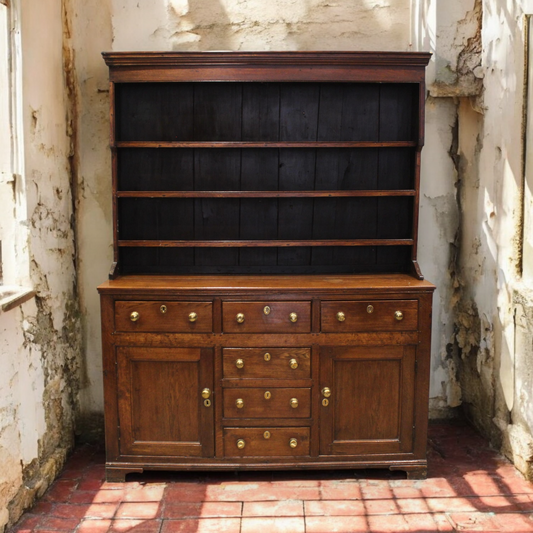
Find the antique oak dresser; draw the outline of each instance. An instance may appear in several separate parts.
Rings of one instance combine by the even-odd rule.
[[[114,260],[109,281],[100,286],[102,319],[107,469],[108,480],[124,480],[126,474],[145,470],[345,468],[376,467],[405,470],[409,477],[425,477],[432,293],[435,287],[424,280],[417,263],[420,157],[424,137],[425,73],[429,53],[311,52],[212,52],[126,53],[103,53],[110,72]]]

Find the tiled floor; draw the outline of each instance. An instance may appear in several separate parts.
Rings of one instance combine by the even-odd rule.
[[[469,427],[461,424],[432,424],[430,430],[428,479],[421,481],[405,480],[401,472],[375,471],[337,471],[315,472],[183,474],[177,473],[153,473],[138,476],[124,484],[104,482],[103,453],[90,446],[79,447],[69,461],[62,475],[34,508],[12,529],[11,533],[58,531],[86,533],[114,532],[163,533],[310,533],[480,531],[533,532],[533,485],[523,480],[510,464],[491,450]]]

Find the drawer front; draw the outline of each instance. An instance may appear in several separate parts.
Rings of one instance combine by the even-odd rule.
[[[372,331],[406,331],[418,329],[418,300],[377,300],[375,301],[326,301],[321,303],[321,328],[322,332],[340,333],[345,332]]]
[[[224,392],[224,417],[229,418],[306,418],[310,417],[310,388],[226,388]]]
[[[310,429],[305,427],[291,428],[266,427],[262,428],[224,428],[224,453],[225,457],[296,456],[309,456],[309,443]]]
[[[303,379],[310,378],[310,358],[311,350],[307,348],[267,348],[263,349],[253,348],[225,348],[223,352],[223,378],[264,378],[287,379]]]
[[[307,301],[301,302],[223,302],[223,331],[230,333],[308,333],[311,329],[311,303]]]
[[[117,331],[133,332],[204,333],[211,332],[213,323],[212,314],[212,302],[187,302],[165,301],[115,301],[115,327]]]

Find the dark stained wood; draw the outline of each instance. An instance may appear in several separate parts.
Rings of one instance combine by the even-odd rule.
[[[226,457],[260,457],[283,456],[294,456],[309,455],[309,428],[295,427],[289,428],[268,426],[260,428],[224,428],[224,452]],[[245,446],[241,450],[237,445],[238,440],[244,440]],[[294,438],[297,440],[296,447],[292,448],[289,441]],[[265,431],[270,431],[270,436],[267,440],[264,436]]]
[[[280,302],[268,300],[260,302],[248,302],[244,301],[236,302],[223,302],[223,331],[228,333],[306,333],[311,331],[311,302]],[[296,313],[296,321],[291,321],[291,313]],[[242,323],[237,320],[239,314],[244,315]],[[266,307],[270,308],[268,315],[264,311]]]
[[[262,419],[305,418],[310,417],[311,388],[278,388],[225,388],[223,392],[224,402],[224,418],[244,418],[249,419],[258,418]],[[292,407],[290,401],[297,399],[297,407]],[[239,408],[237,404],[237,400],[242,400],[243,407]],[[265,393],[270,393],[270,399],[265,399]]]
[[[424,280],[417,262],[421,152],[424,131],[425,69],[430,54],[397,52],[127,52],[103,54],[110,69],[114,279],[101,285],[107,478],[122,481],[127,473],[146,470],[352,468],[378,467],[405,470],[410,478],[425,476],[430,359],[431,301],[434,286]],[[324,396],[323,387],[331,388],[331,397]],[[244,313],[244,322],[237,323],[237,313]]]
[[[235,378],[241,381],[256,378],[269,378],[279,380],[310,378],[310,348],[293,348],[287,349],[266,347],[264,348],[224,348],[223,353],[223,377],[227,379]],[[241,369],[236,366],[236,360],[243,360],[243,365]],[[295,369],[290,367],[291,360],[295,360],[297,365]],[[270,355],[265,360],[265,354]]]

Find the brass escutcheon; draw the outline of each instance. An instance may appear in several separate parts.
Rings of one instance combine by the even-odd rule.
[[[325,407],[327,407],[329,404],[329,400],[326,398],[325,397],[322,401],[322,405]]]
[[[197,320],[198,316],[196,312],[191,312],[190,314],[189,312],[188,318],[190,322],[195,322]]]
[[[160,311],[163,315],[164,314],[167,312],[167,306],[163,304],[163,305],[160,306]]]
[[[369,314],[373,313],[374,309],[373,305],[368,305],[366,310],[368,314]]]
[[[266,361],[270,361],[271,359],[271,354],[267,352],[267,353],[264,354],[264,360]]]
[[[137,312],[135,311],[130,314],[130,320],[133,322],[135,322],[139,320],[140,316],[141,315]]]
[[[269,400],[271,397],[271,393],[270,391],[266,391],[264,394],[264,398],[267,400]]]
[[[265,431],[263,435],[265,439],[270,439],[271,435],[271,434],[268,430],[266,431]]]
[[[209,399],[205,399],[204,402],[204,406],[206,407],[210,407],[211,405],[211,400]]]
[[[265,315],[269,315],[271,311],[271,308],[269,306],[265,306],[263,310],[263,311]]]

